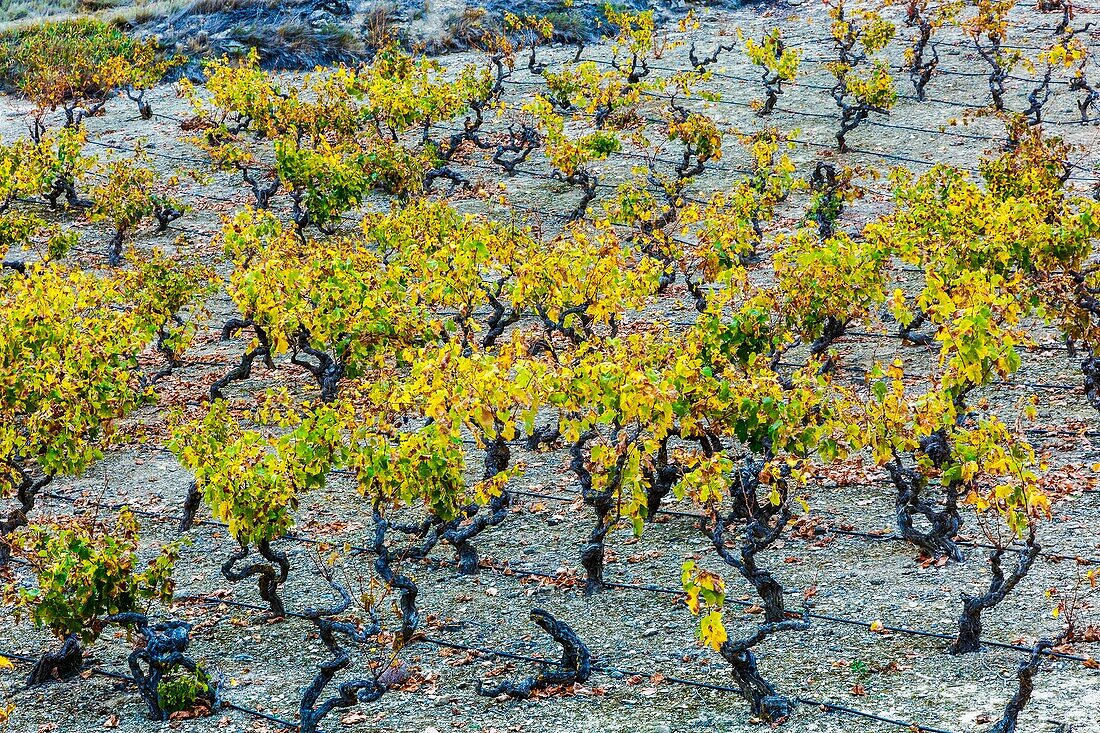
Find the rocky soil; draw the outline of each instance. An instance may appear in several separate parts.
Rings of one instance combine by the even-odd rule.
[[[731,683],[722,659],[697,644],[695,619],[674,593],[620,588],[585,597],[576,584],[579,547],[592,521],[560,453],[520,454],[529,469],[513,488],[554,498],[521,494],[508,521],[478,540],[486,567],[476,577],[457,576],[443,547],[429,563],[409,568],[420,582],[426,637],[400,653],[402,684],[376,703],[330,717],[326,731],[417,733],[556,731],[644,733],[757,730],[737,694],[672,683],[671,676],[725,687]],[[775,636],[759,648],[762,670],[784,693],[954,733],[984,732],[1015,689],[1019,651],[994,648],[962,657],[950,656],[945,639],[871,630],[873,622],[952,635],[961,595],[988,582],[984,552],[971,548],[964,564],[922,567],[913,548],[890,539],[870,540],[831,530],[879,531],[891,528],[894,499],[880,477],[853,464],[812,486],[807,498],[819,532],[790,537],[765,554],[797,606],[806,589],[815,588],[813,613],[858,623],[816,618],[808,631]],[[223,680],[226,701],[294,723],[300,694],[325,654],[307,622],[294,618],[270,624],[260,613],[215,601],[260,602],[253,586],[224,582],[218,567],[234,546],[223,528],[208,522],[191,529],[178,570],[178,602],[162,612],[194,621],[193,655]],[[219,326],[236,312],[223,291],[207,301],[203,330],[186,367],[167,381],[160,405],[143,410],[130,421],[150,438],[113,452],[86,476],[57,482],[41,514],[94,510],[90,503],[127,504],[139,510],[149,551],[178,537],[175,519],[191,478],[162,446],[164,416],[171,406],[194,403],[247,345],[243,340],[219,341]],[[1100,417],[1085,403],[1076,362],[1061,349],[1030,349],[1014,382],[987,390],[987,396],[1014,420],[1026,394],[1040,394],[1040,415],[1028,429],[1057,431],[1057,436],[1034,435],[1059,499],[1040,536],[1047,551],[1070,557],[1100,558],[1100,498],[1091,466],[1100,459]],[[845,161],[880,170],[901,162],[919,171],[938,160],[972,168],[982,150],[999,144],[1001,133],[991,119],[955,127],[951,121],[988,100],[981,62],[952,29],[940,49],[943,65],[924,104],[905,97],[891,115],[853,133]],[[778,23],[805,48],[807,72],[782,100],[770,123],[800,131],[794,157],[803,175],[830,152],[837,116],[827,92],[823,14],[816,3],[701,10],[702,28],[693,38],[704,51],[741,28],[751,35]],[[165,727],[148,721],[133,688],[101,675],[25,691],[22,665],[0,675],[0,691],[17,706],[8,729],[25,732],[115,730],[146,733]],[[532,607],[545,608],[569,623],[588,644],[601,667],[615,667],[567,693],[521,702],[477,697],[474,683],[533,674],[533,663],[450,648],[444,642],[554,659],[558,650],[527,618]],[[626,527],[611,533],[609,579],[626,584],[678,589],[681,563],[688,557],[719,570],[707,543],[689,518],[663,515],[635,539]],[[1021,730],[1036,733],[1100,733],[1100,673],[1075,661],[1044,662],[1032,704],[1021,718]],[[105,116],[88,121],[93,146],[126,148],[141,137],[167,171],[203,163],[178,123],[188,112],[168,84],[151,94],[157,118],[142,123],[123,99],[111,103]],[[986,639],[1024,645],[1060,630],[1047,589],[1071,589],[1091,564],[1041,561],[1006,603],[986,615]],[[220,217],[246,202],[243,189],[231,177],[218,175],[190,192],[195,206],[168,237],[143,236],[135,246],[191,247],[217,262]],[[370,516],[354,489],[339,479],[304,499],[297,530],[342,552],[363,544]],[[473,161],[463,170],[470,178],[524,206],[547,210],[545,227],[571,208],[576,193],[543,178],[523,175],[504,179]],[[733,132],[761,126],[746,104],[760,95],[753,70],[737,52],[724,55],[713,80],[723,99],[709,110]],[[1082,146],[1073,185],[1090,189],[1100,148],[1095,126],[1076,124],[1074,97],[1062,84],[1048,108],[1048,129]],[[858,367],[900,355],[911,375],[934,365],[937,354],[888,339],[850,337],[840,345],[847,365]],[[328,591],[312,570],[319,548],[305,542],[284,540],[293,568],[284,596],[291,611],[316,604]],[[789,731],[864,733],[902,728],[804,703],[786,727]],[[208,718],[170,723],[191,731],[279,731],[282,724],[227,707]],[[0,652],[34,656],[55,643],[0,609]],[[1028,8],[1014,16],[1012,37],[1018,45],[1041,47],[1056,20]],[[867,196],[847,213],[842,224],[852,231],[887,208],[887,183],[868,179]],[[730,135],[722,162],[695,184],[699,192],[726,185],[746,161]],[[95,663],[102,669],[124,673],[130,641],[117,633],[94,645]],[[635,319],[692,317],[682,290],[675,288]],[[26,104],[5,98],[0,101],[0,139],[25,133]],[[288,363],[238,386],[238,393],[279,383],[301,388],[305,384]],[[98,264],[106,253],[106,233],[82,224],[81,260]],[[353,584],[369,585],[370,559],[351,550],[341,563]],[[600,171],[608,183],[624,179],[634,161],[619,156]],[[538,80],[518,70],[507,99],[518,104]],[[660,60],[665,72],[686,66],[687,48],[679,47]],[[1031,84],[1014,79],[1009,104],[1021,109]],[[607,59],[608,47],[596,43],[585,50],[585,58]],[[805,198],[792,201],[781,226],[792,225]],[[758,618],[748,612],[730,633],[747,632]],[[454,65],[478,58],[473,50],[445,56]],[[1035,342],[1051,345],[1054,337],[1036,323]],[[859,325],[861,332],[883,332],[890,326],[876,321]],[[547,50],[548,60],[572,57],[572,48]],[[1079,623],[1100,624],[1099,609],[1090,608]],[[730,579],[734,597],[750,600],[749,590]],[[525,578],[515,570],[546,572],[552,580]],[[459,205],[477,211],[486,205],[475,198]],[[364,657],[389,659],[384,649],[374,649]],[[972,515],[963,532],[979,537]],[[525,168],[547,170],[535,155]],[[902,48],[895,42],[892,61],[900,64]],[[1100,655],[1084,645],[1076,653]]]

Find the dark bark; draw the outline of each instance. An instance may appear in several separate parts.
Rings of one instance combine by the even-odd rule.
[[[636,85],[644,78],[649,75],[651,70],[648,64],[648,60],[638,55],[637,53],[632,53],[629,67],[621,65],[617,59],[613,58],[611,64],[613,67],[625,76],[628,85]]]
[[[1054,645],[1046,639],[1039,641],[1030,653],[1029,658],[1020,663],[1017,671],[1018,685],[1017,690],[1006,705],[1004,713],[999,721],[992,726],[987,733],[1016,733],[1018,716],[1030,701],[1034,688],[1034,678],[1038,671],[1042,660],[1043,653]]]
[[[370,546],[375,555],[374,569],[378,576],[392,589],[398,593],[398,609],[401,615],[400,638],[403,642],[409,642],[419,625],[420,618],[416,603],[418,587],[412,578],[397,571],[393,566],[403,560],[422,560],[438,542],[441,537],[441,526],[433,517],[423,523],[417,532],[422,538],[421,542],[392,552],[386,543],[386,534],[392,528],[401,530],[389,522],[381,513],[378,502],[371,508],[375,529]]]
[[[479,561],[478,550],[471,540],[491,527],[499,526],[507,516],[512,498],[505,488],[501,494],[492,498],[485,507],[475,504],[468,507],[463,517],[447,523],[442,531],[442,539],[454,547],[456,553],[459,574],[472,575],[478,572]],[[488,481],[506,470],[510,462],[510,450],[507,442],[499,433],[503,426],[497,422],[498,437],[488,443],[485,458],[484,480]]]
[[[108,265],[112,267],[116,267],[120,265],[124,241],[124,231],[121,229],[116,229],[111,238],[108,245]]]
[[[348,622],[336,621],[331,618],[344,613],[351,606],[351,596],[344,587],[329,580],[340,596],[340,601],[333,607],[326,609],[307,608],[302,615],[310,619],[317,628],[319,637],[332,655],[331,659],[321,663],[316,675],[304,692],[299,710],[300,722],[298,733],[317,733],[320,722],[334,709],[346,709],[361,703],[375,702],[386,692],[386,688],[374,674],[368,679],[355,679],[343,682],[337,689],[336,695],[320,701],[326,689],[338,673],[351,666],[350,654],[337,640],[338,633],[352,643],[365,644],[380,631],[380,623],[374,618],[368,627],[361,629]]]
[[[517,682],[507,681],[492,687],[484,687],[480,679],[476,684],[476,691],[479,696],[493,697],[504,694],[517,699],[528,699],[534,691],[553,685],[564,685],[586,682],[592,674],[591,655],[587,647],[571,627],[555,618],[545,610],[533,609],[530,614],[531,620],[550,635],[562,648],[562,657],[557,669],[549,668],[535,676],[529,677]]]
[[[718,44],[714,50],[708,55],[702,58],[698,57],[696,53],[696,45],[694,41],[689,49],[689,61],[694,70],[701,74],[706,71],[706,67],[714,64],[718,62],[720,55],[724,52],[731,52],[737,50],[736,44]]]
[[[65,127],[79,127],[87,117],[94,117],[100,115],[103,110],[107,100],[103,98],[97,99],[84,100],[88,103],[82,106],[74,102],[67,103],[62,105],[63,110],[66,118]]]
[[[927,319],[927,314],[922,310],[918,309],[915,313],[912,321],[906,326],[899,326],[898,334],[904,342],[922,346],[927,346],[932,344],[935,340],[930,335],[916,331],[923,326]]]
[[[261,358],[268,367],[274,369],[271,353],[270,342],[265,330],[250,320],[230,319],[222,329],[222,340],[226,340],[232,337],[235,332],[244,328],[252,327],[257,337],[258,345],[243,355],[239,364],[211,385],[209,396],[213,399],[220,399],[224,397],[222,389],[232,382],[246,379],[250,376],[253,363],[257,358]]]
[[[931,38],[934,28],[932,23],[921,13],[921,9],[915,1],[911,0],[908,6],[906,22],[909,26],[917,28],[918,34],[912,46],[912,53],[908,68],[910,78],[919,101],[923,102],[926,98],[926,87],[939,64],[939,58],[936,44],[931,44]],[[926,58],[925,54],[930,49],[932,54],[930,58]]]
[[[165,359],[165,366],[153,374],[149,378],[141,377],[143,386],[149,386],[154,385],[162,379],[172,374],[178,368],[183,367],[183,361],[174,350],[168,344],[169,334],[167,330],[168,326],[168,320],[158,328],[157,334],[156,349]],[[172,314],[169,319],[178,326],[182,327],[184,323],[178,314]]]
[[[730,517],[745,521],[761,520],[768,521],[779,509],[771,504],[761,505],[757,495],[761,485],[759,476],[767,461],[765,457],[757,458],[747,454],[741,466],[736,469],[735,482],[731,488],[729,511]],[[714,435],[708,439],[710,454],[722,452],[721,440]],[[704,451],[708,451],[708,446],[704,446]]]
[[[285,616],[285,607],[278,594],[279,586],[286,581],[289,571],[289,561],[284,553],[272,549],[267,541],[261,541],[256,548],[259,555],[269,562],[258,562],[249,564],[241,568],[236,568],[237,564],[249,555],[250,549],[248,545],[242,545],[241,549],[231,555],[222,565],[222,574],[232,582],[238,582],[252,576],[256,575],[259,594],[263,600],[267,602],[274,617],[280,618]]]
[[[470,180],[465,177],[455,169],[445,165],[429,170],[425,175],[423,187],[425,192],[430,192],[436,180],[441,179],[450,180],[454,187],[461,188],[468,188],[471,184]]]
[[[583,168],[579,168],[566,177],[555,171],[554,176],[574,187],[578,187],[582,193],[582,197],[573,210],[567,217],[569,221],[579,221],[585,217],[588,205],[595,199],[598,185],[598,179]]]
[[[42,118],[44,114],[44,110],[40,110],[33,113],[28,124],[31,141],[36,145],[40,145],[43,137],[47,130]]]
[[[188,488],[188,492],[183,503],[181,520],[178,530],[180,532],[185,532],[190,530],[194,526],[195,516],[202,502],[202,495],[198,488],[197,483],[192,481]]]
[[[1048,63],[1044,76],[1039,85],[1032,89],[1028,96],[1029,105],[1028,109],[1023,112],[1024,116],[1028,118],[1028,124],[1032,126],[1038,125],[1042,123],[1042,109],[1049,100],[1052,94],[1050,87],[1052,72],[1052,66]]]
[[[147,120],[151,119],[153,115],[152,109],[150,104],[145,98],[145,89],[136,90],[132,87],[126,87],[126,93],[127,97],[136,104],[139,114],[143,120]]]
[[[465,117],[462,130],[451,135],[445,144],[437,144],[442,161],[450,163],[464,142],[472,142],[480,148],[484,149],[492,146],[483,142],[480,137],[480,132],[484,122],[484,112],[495,101],[500,99],[505,81],[512,76],[512,67],[505,65],[503,54],[493,54],[489,60],[494,68],[494,80],[484,97],[469,100],[469,107],[472,114]]]
[[[560,424],[553,425],[536,426],[525,440],[525,448],[529,451],[537,451],[543,446],[549,446],[561,439]]]
[[[195,662],[186,655],[189,645],[189,635],[192,625],[183,621],[173,620],[151,625],[147,616],[140,613],[123,613],[109,617],[106,621],[135,627],[146,641],[145,647],[134,651],[128,656],[128,664],[135,684],[148,709],[148,716],[151,720],[168,721],[172,711],[162,708],[158,687],[163,678],[177,669],[182,668],[193,674],[199,673]],[[212,712],[219,704],[217,685],[212,680],[208,685],[207,693],[198,697],[207,703]]]
[[[668,462],[667,435],[661,442],[652,468],[643,467],[643,473],[649,484],[647,491],[647,518],[651,519],[659,512],[662,502],[684,475],[683,466],[675,462]]]
[[[1090,354],[1087,358],[1082,361],[1081,366],[1084,382],[1085,397],[1089,404],[1095,409],[1100,411],[1100,357]]]
[[[850,151],[847,142],[847,135],[856,129],[863,121],[867,119],[871,110],[881,111],[867,105],[859,104],[854,105],[844,101],[836,101],[841,110],[840,126],[835,138],[837,142],[837,150],[842,153]]]
[[[845,335],[848,323],[837,318],[833,315],[828,314],[822,326],[822,333],[810,345],[809,351],[812,356],[819,357],[826,354],[834,342]],[[821,366],[821,373],[830,373],[835,367],[835,359],[829,355]]]
[[[11,549],[6,538],[18,529],[28,525],[28,516],[34,508],[37,496],[53,479],[53,474],[48,474],[36,480],[31,477],[23,467],[15,463],[9,463],[9,467],[14,470],[15,474],[19,479],[15,492],[15,498],[18,503],[9,513],[6,519],[0,520],[0,565],[6,564],[10,557]]]
[[[788,619],[776,622],[768,622],[760,625],[754,633],[740,640],[728,640],[720,646],[719,653],[731,665],[733,677],[743,696],[749,704],[752,713],[771,723],[782,723],[792,714],[797,701],[779,694],[776,689],[760,672],[752,648],[773,634],[784,631],[804,630],[810,628],[808,610],[801,619]]]
[[[581,564],[586,573],[585,594],[591,594],[604,589],[603,577],[605,553],[604,539],[618,517],[612,512],[615,507],[615,494],[622,467],[625,461],[625,452],[619,457],[616,469],[610,478],[607,488],[601,491],[594,490],[592,486],[592,478],[585,461],[585,444],[595,436],[594,431],[583,435],[570,449],[571,460],[570,468],[579,479],[583,501],[593,509],[596,515],[596,520],[587,540],[581,549],[580,558]]]
[[[1084,92],[1084,94],[1080,99],[1076,101],[1081,118],[1081,124],[1088,124],[1091,120],[1090,110],[1095,107],[1100,98],[1100,92],[1090,85],[1086,77],[1082,74],[1073,78],[1070,83],[1070,90]]]
[[[1005,84],[1010,72],[1001,65],[1001,40],[995,36],[989,36],[990,45],[988,47],[981,44],[977,38],[974,39],[975,49],[985,62],[989,65],[990,69],[987,79],[994,109],[998,111],[1004,111],[1004,102]]]
[[[785,606],[782,586],[769,570],[762,568],[757,564],[756,555],[770,546],[780,537],[790,517],[789,509],[784,501],[771,526],[766,521],[752,520],[744,525],[740,550],[736,553],[726,545],[726,531],[738,521],[734,515],[715,518],[710,527],[704,525],[704,529],[722,560],[736,569],[756,590],[763,604],[765,622],[780,622],[786,618]]]
[[[59,201],[63,198],[68,207],[80,209],[86,209],[92,207],[92,202],[79,196],[76,190],[75,183],[69,175],[57,175],[51,183],[49,190],[42,195],[54,210],[58,207]]]
[[[304,329],[299,332],[295,349],[291,356],[292,363],[303,368],[312,375],[321,391],[321,398],[323,402],[330,403],[336,399],[340,382],[346,371],[346,360],[339,355],[335,357],[326,352],[312,347],[309,342],[310,334]],[[298,353],[303,353],[317,360],[316,365],[301,358]],[[336,340],[344,340],[342,336]]]
[[[593,507],[597,515],[595,523],[580,553],[580,562],[586,573],[585,593],[590,594],[604,590],[605,538],[613,523],[609,519],[613,503],[610,493],[605,492],[591,495],[592,499],[586,499],[586,503]]]
[[[846,140],[848,134],[854,130],[873,112],[884,115],[890,114],[887,109],[875,106],[853,97],[848,91],[846,73],[837,78],[836,84],[831,88],[831,94],[841,113],[840,127],[836,135],[837,149],[841,153],[849,151]],[[861,31],[849,32],[844,38],[835,40],[836,61],[841,65],[853,72],[867,58],[866,54],[855,50],[861,39]],[[847,22],[842,7],[837,21]]]
[[[946,487],[943,508],[939,509],[922,497],[923,490],[927,488],[927,479],[917,471],[906,467],[899,456],[885,465],[897,491],[895,502],[897,532],[899,536],[935,557],[945,556],[957,562],[963,561],[963,555],[955,539],[962,523],[958,510],[958,490],[953,486]],[[928,531],[919,531],[914,524],[915,515],[922,515],[930,525]],[[929,445],[930,450],[939,450]]]
[[[979,596],[963,595],[963,610],[959,620],[959,630],[958,635],[950,650],[953,655],[980,651],[982,626],[981,613],[998,605],[1029,572],[1041,549],[1032,531],[1028,538],[1026,550],[1018,554],[1014,569],[1006,576],[1002,567],[1002,560],[1005,548],[997,548],[990,553],[990,561],[992,578],[987,592]]]
[[[154,202],[154,216],[157,221],[156,233],[162,233],[168,230],[171,223],[183,216],[184,211],[165,201],[162,200]]]
[[[538,148],[541,143],[537,130],[523,122],[517,132],[514,124],[510,124],[508,130],[508,141],[498,145],[492,159],[493,163],[500,166],[508,175],[515,175],[517,166],[525,162],[531,153]]]
[[[237,164],[237,168],[241,172],[243,180],[248,184],[253,193],[256,204],[256,208],[264,210],[269,209],[271,199],[277,192],[281,183],[279,175],[272,173],[273,178],[266,184],[263,184],[254,177],[251,170],[246,166],[242,164]]]
[[[816,165],[811,177],[810,184],[814,199],[812,206],[808,213],[808,218],[817,224],[820,238],[824,240],[833,235],[836,222],[843,211],[844,203],[839,193],[840,185],[836,168],[831,164],[820,160]]]
[[[492,498],[485,507],[473,507],[469,515],[464,520],[454,520],[446,525],[441,533],[442,539],[452,545],[455,550],[458,572],[464,575],[472,575],[478,572],[480,562],[477,548],[471,540],[490,527],[498,526],[507,517],[512,499],[511,494],[505,491],[500,495]]]
[[[30,673],[27,683],[28,687],[40,685],[55,679],[70,679],[79,675],[82,671],[83,657],[83,648],[76,633],[66,637],[60,649],[55,652],[47,652],[43,654]]]
[[[483,349],[491,348],[508,327],[512,326],[520,320],[522,313],[519,309],[506,307],[499,298],[505,282],[502,280],[497,282],[492,290],[487,286],[484,287],[492,311],[492,315],[487,323],[487,327],[481,341],[481,345]]]
[[[682,201],[682,193],[691,180],[706,171],[705,164],[709,154],[705,160],[697,147],[688,140],[682,140],[685,146],[680,161],[676,167],[677,178],[673,191],[668,190],[662,182],[652,172],[648,177],[648,181],[658,192],[663,193],[667,206],[667,211],[650,222],[643,222],[642,227],[643,233],[651,234],[665,227],[677,218]],[[689,117],[691,113],[676,101],[675,93],[669,101],[672,121],[683,124]],[[665,257],[664,259],[669,265],[669,258]]]

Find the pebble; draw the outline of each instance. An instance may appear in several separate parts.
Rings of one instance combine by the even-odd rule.
[[[643,631],[642,636],[644,638],[650,638],[658,635],[659,631],[657,628],[650,627]]]

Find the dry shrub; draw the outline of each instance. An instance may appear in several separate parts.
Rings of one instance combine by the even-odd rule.
[[[223,12],[228,12],[259,4],[260,0],[194,0],[186,9],[183,14],[186,15],[210,15]]]
[[[363,25],[363,41],[368,48],[376,49],[380,48],[396,37],[395,27],[397,18],[398,9],[396,4],[392,2],[380,2],[371,7],[365,14]]]

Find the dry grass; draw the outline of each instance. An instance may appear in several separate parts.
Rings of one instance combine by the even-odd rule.
[[[107,22],[122,25],[137,25],[176,14],[212,14],[230,11],[262,3],[272,7],[278,6],[278,0],[104,0],[103,0],[0,0],[0,31],[19,28],[34,24],[44,19],[57,20],[81,16],[94,15]]]
[[[193,1],[182,10],[184,15],[208,15],[223,12],[228,12],[259,4],[264,1],[270,6],[278,5],[274,0],[192,0]]]
[[[0,0],[0,23],[8,23],[25,19],[32,20],[59,15],[66,15],[74,13],[81,9],[79,0]]]
[[[33,25],[45,19],[60,20],[93,15],[107,22],[122,25],[139,24],[175,13],[187,6],[184,0],[80,0],[0,0],[0,31],[16,30]]]
[[[382,47],[396,36],[396,27],[398,8],[395,2],[380,2],[367,11],[363,23],[363,41],[367,47],[376,49]]]
[[[455,13],[448,17],[444,24],[444,37],[440,40],[446,49],[461,49],[484,46],[486,40],[493,35],[499,33],[499,28],[494,27],[489,18],[488,13],[484,8],[474,8],[468,7],[459,12]]]

